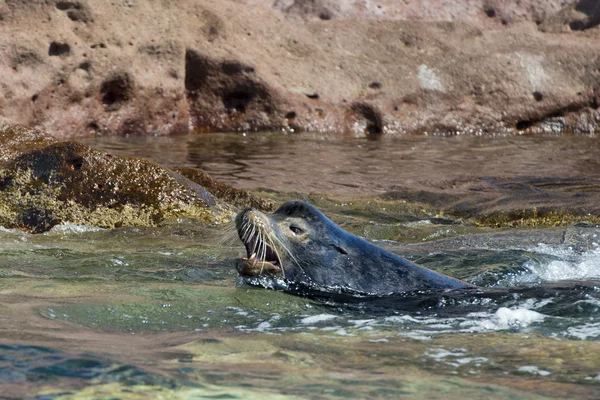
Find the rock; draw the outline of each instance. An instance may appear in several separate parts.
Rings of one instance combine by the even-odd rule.
[[[540,24],[540,30],[547,32],[556,33],[574,31],[583,31],[594,27],[600,24],[600,9],[597,2],[593,0],[581,0],[572,2],[558,12],[552,15]]]
[[[208,190],[213,195],[222,200],[239,208],[252,207],[266,212],[270,212],[274,210],[274,205],[243,190],[237,189],[223,183],[215,180],[207,173],[201,170],[194,168],[175,168],[175,171]]]
[[[18,228],[33,232],[43,232],[60,223],[83,224],[108,228],[135,225],[154,226],[170,218],[186,217],[196,219],[204,223],[218,223],[229,219],[233,212],[227,204],[210,194],[206,189],[177,173],[145,160],[116,157],[96,150],[77,142],[56,142],[38,130],[29,130],[0,120],[0,152],[3,156],[0,165],[0,225],[9,228]]]
[[[85,23],[93,21],[92,13],[90,9],[85,2],[73,1],[56,1],[56,8],[66,13],[67,17],[71,20],[77,22],[81,22]]]
[[[450,22],[461,21],[480,24],[500,24],[505,25],[527,21],[540,22],[572,3],[570,0],[521,0],[516,2],[508,0],[441,0],[434,3],[415,1],[380,0],[376,2],[345,0],[286,0],[274,2],[267,0],[252,0],[252,5],[257,3],[267,7],[273,7],[291,20],[340,19],[349,20],[364,19],[383,20],[446,21]],[[582,0],[581,3],[593,3],[595,0]]]
[[[270,129],[277,128],[279,124],[273,122],[273,116],[281,113],[278,107],[283,103],[283,99],[279,99],[275,91],[256,75],[254,67],[232,60],[214,60],[194,50],[188,49],[185,56],[185,85],[191,117],[196,128],[202,130],[229,130]]]
[[[444,0],[432,8],[421,2],[324,0],[248,1],[185,0],[179,3],[113,2],[106,0],[87,2],[86,1],[2,2],[0,8],[0,76],[0,114],[24,125],[41,127],[62,138],[99,134],[166,134],[194,131],[244,131],[261,130],[314,131],[362,136],[380,132],[386,134],[557,134],[564,133],[589,134],[599,128],[600,48],[594,45],[600,39],[599,16],[594,2],[557,0],[511,2],[504,0]]]
[[[45,147],[56,142],[56,141],[40,129],[29,129],[23,126],[12,123],[6,119],[0,118],[0,163],[4,163],[28,151],[37,150]]]

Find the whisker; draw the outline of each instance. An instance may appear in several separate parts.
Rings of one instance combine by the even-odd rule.
[[[237,230],[234,224],[230,223],[225,226],[221,229],[220,228],[218,236],[221,237],[215,242],[215,246],[220,247],[233,247],[236,242],[237,242],[238,238]]]
[[[280,267],[279,265],[283,278],[284,280],[285,278],[285,270],[284,270],[282,257],[281,257],[277,248],[273,242],[271,235],[270,237],[269,235],[268,239],[271,245],[272,250],[274,251],[276,256],[279,261]]]
[[[299,268],[301,268],[299,263],[295,256],[292,253],[285,245],[281,240],[274,235],[273,234],[273,238],[277,241],[290,257]]]
[[[255,230],[255,228],[256,227],[252,226],[252,230],[251,228],[249,235],[248,233],[248,240],[250,240],[254,239],[253,245],[252,248],[252,253],[253,255],[256,251],[256,245],[257,243],[255,239],[256,239],[254,234]]]
[[[262,231],[260,229],[259,231],[259,239],[261,243],[260,257],[261,263],[261,269],[259,274],[262,274],[264,269],[266,252],[266,244],[264,240]]]
[[[251,225],[249,221],[246,218],[243,222],[242,232],[242,239],[245,243],[248,239],[248,233],[250,229]]]

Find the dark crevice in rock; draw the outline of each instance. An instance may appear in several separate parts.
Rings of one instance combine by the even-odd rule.
[[[33,209],[29,209],[31,210],[24,211],[20,221],[23,227],[33,233],[40,233],[45,232],[51,229],[52,227],[61,223],[61,220],[55,218],[52,211],[47,210]]]
[[[221,65],[221,70],[227,75],[236,75],[242,73],[253,73],[255,68],[247,66],[237,62],[223,62]]]
[[[359,103],[352,105],[351,110],[356,116],[361,117],[366,121],[365,132],[368,135],[380,134],[383,133],[383,121],[380,113],[371,106],[367,104]]]
[[[185,89],[189,92],[193,93],[196,91],[201,89],[206,83],[208,75],[208,62],[196,52],[188,49],[185,55]]]
[[[318,13],[318,15],[319,19],[324,20],[331,20],[333,17],[333,15],[331,11],[327,9],[324,9]]]
[[[69,162],[72,166],[74,170],[80,170],[84,164],[85,160],[81,157],[76,157],[78,158],[71,159]]]
[[[73,21],[80,22],[89,22],[93,20],[91,14],[90,10],[87,5],[76,1],[58,1],[56,4],[56,8],[62,11],[66,11],[68,18]]]
[[[234,110],[242,113],[246,111],[247,107],[259,93],[260,89],[253,85],[237,85],[234,89],[223,94],[222,98],[225,108],[229,110]]]
[[[68,55],[70,52],[70,47],[68,43],[64,43],[56,42],[55,41],[50,44],[48,52],[49,56],[57,56]]]
[[[596,109],[600,108],[600,91],[595,89],[594,90],[594,95],[591,100],[590,105],[593,109],[598,110]]]
[[[12,186],[14,182],[14,177],[10,176],[6,176],[1,179],[0,180],[0,191]]]
[[[573,31],[581,31],[585,29],[586,29],[586,24],[581,20],[576,20],[569,23],[569,28]]]
[[[522,120],[517,122],[515,128],[520,131],[525,130],[529,128],[537,122],[539,122],[542,120],[538,121],[535,121],[535,122],[527,120]]]
[[[543,114],[535,117],[521,120],[518,120],[515,125],[516,130],[523,131],[537,124],[545,122],[554,118],[564,117],[571,113],[581,112],[587,108],[597,108],[597,98],[593,95],[588,101],[569,105]],[[535,93],[540,93],[535,91],[534,96],[537,101],[542,100],[543,96],[538,100],[538,97],[535,97]]]
[[[211,129],[223,130],[234,129],[246,129],[251,126],[255,129],[265,129],[272,126],[274,117],[280,124],[282,114],[274,115],[278,109],[273,98],[273,92],[256,76],[254,67],[235,61],[211,59],[192,49],[187,49],[185,59],[185,87],[187,95],[190,113],[196,120],[200,128],[207,122]],[[219,121],[215,128],[214,121]]]
[[[106,105],[111,105],[116,103],[125,102],[131,99],[133,90],[133,84],[130,76],[126,73],[117,73],[102,83],[101,89],[102,103]]]
[[[87,61],[83,61],[85,62],[80,63],[78,67],[78,68],[86,71],[90,71],[91,67],[91,62]]]
[[[486,7],[484,10],[485,14],[489,17],[492,18],[496,16],[496,12],[495,8],[491,7]]]
[[[575,10],[580,12],[584,14],[588,17],[586,21],[574,21],[572,24],[576,22],[582,22],[581,26],[578,25],[576,28],[583,27],[580,29],[574,29],[572,26],[571,29],[576,30],[582,30],[591,28],[596,26],[600,24],[600,2],[597,0],[579,0],[576,5]]]

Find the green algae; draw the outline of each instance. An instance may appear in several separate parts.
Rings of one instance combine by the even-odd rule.
[[[144,160],[120,159],[92,150],[88,147],[74,142],[66,142],[48,146],[42,149],[25,154],[10,161],[0,171],[0,179],[5,183],[0,194],[0,199],[8,210],[0,222],[9,227],[18,226],[37,231],[44,231],[59,223],[85,224],[103,227],[116,227],[124,225],[155,225],[168,217],[188,216],[205,221],[212,221],[221,214],[226,215],[227,208],[211,199],[210,194],[194,184],[183,185],[184,178]],[[19,215],[18,221],[11,221],[15,214]]]
[[[534,208],[530,210],[523,210],[519,212],[501,213],[497,213],[479,218],[473,219],[473,223],[478,226],[499,228],[506,227],[544,227],[567,226],[579,223],[595,224],[596,225],[600,224],[600,215],[582,214],[579,212],[571,212],[563,210],[540,211]]]
[[[25,152],[43,148],[55,142],[55,140],[50,137],[40,129],[30,129],[20,125],[12,123],[0,116],[0,163],[8,161]]]
[[[4,157],[0,160],[0,225],[10,228],[16,227],[37,233],[46,231],[58,224],[83,224],[107,228],[123,226],[155,226],[166,220],[184,217],[191,218],[201,223],[221,223],[231,219],[233,212],[227,204],[211,195],[206,189],[179,174],[146,160],[117,157],[95,150],[78,142],[56,142],[41,131],[31,130],[3,121],[0,125],[0,148]]]
[[[199,169],[178,167],[173,170],[204,187],[211,193],[226,202],[239,208],[252,207],[266,212],[275,210],[273,204],[247,191],[236,189],[230,186],[217,181],[205,172]]]

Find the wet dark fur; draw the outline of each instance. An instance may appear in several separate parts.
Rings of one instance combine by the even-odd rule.
[[[265,224],[269,235],[275,235],[289,250],[295,259],[291,257],[275,242],[283,269],[283,279],[295,290],[302,287],[312,290],[368,294],[387,294],[423,290],[456,289],[474,286],[417,265],[370,243],[341,229],[310,204],[300,201],[291,201],[284,204],[269,217],[253,209],[245,209],[236,217],[236,226],[242,239],[242,228],[250,219],[247,215],[258,216]],[[295,240],[295,236],[288,232],[282,232],[294,221],[305,222],[304,226],[308,228],[307,236],[301,241]]]

